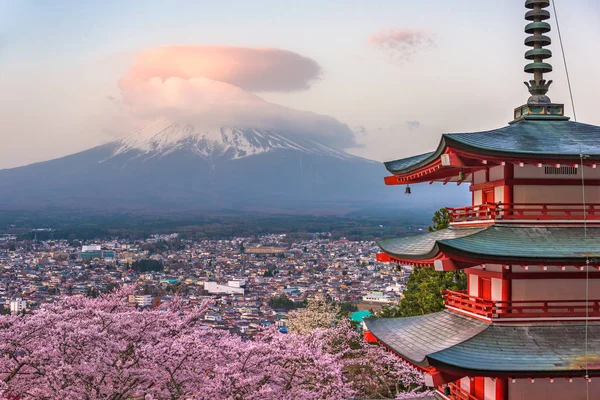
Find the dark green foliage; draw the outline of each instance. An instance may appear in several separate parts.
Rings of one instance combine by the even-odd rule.
[[[290,299],[284,294],[277,297],[272,297],[269,301],[269,306],[274,309],[287,309],[287,310],[306,307],[308,301],[304,300],[303,302],[295,302]]]
[[[269,269],[263,273],[263,276],[266,277],[273,277],[277,274],[277,270],[275,269]]]
[[[405,317],[426,314],[444,310],[444,303],[442,293],[444,289],[453,290],[462,290],[466,289],[466,275],[461,272],[441,272],[435,271],[434,267],[417,267],[409,278],[406,289],[403,293],[404,297],[396,307],[390,307],[384,306],[381,311],[376,315],[379,317]]]
[[[358,311],[358,309],[356,305],[352,303],[348,302],[342,302],[338,305],[340,305],[340,312],[345,315],[353,312]]]
[[[164,270],[164,267],[162,263],[156,260],[146,259],[134,261],[131,267],[134,271],[139,272],[159,272]]]
[[[431,232],[447,228],[450,225],[449,220],[449,216],[447,208],[442,208],[436,211],[435,212],[432,218],[433,225],[428,227],[430,232]]]
[[[54,211],[41,214],[30,212],[23,214],[19,212],[0,212],[0,233],[10,233],[19,235],[19,240],[33,240],[36,236],[39,241],[64,239],[85,241],[116,238],[136,240],[146,238],[155,233],[176,232],[184,239],[229,239],[237,237],[284,233],[288,235],[287,240],[296,242],[311,239],[315,236],[336,239],[344,237],[350,240],[373,240],[377,238],[401,236],[425,226],[428,218],[426,212],[406,213],[399,214],[394,210],[387,210],[383,212],[366,212],[355,215],[335,216],[247,214],[232,213],[192,214],[113,214],[107,215]],[[31,228],[50,227],[56,230],[31,232]],[[331,236],[318,234],[322,232],[330,232]],[[12,223],[16,226],[7,229]]]

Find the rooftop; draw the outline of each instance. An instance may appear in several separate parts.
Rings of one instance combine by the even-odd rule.
[[[577,122],[558,120],[522,120],[502,128],[483,132],[443,134],[440,143],[435,151],[423,154],[384,163],[389,172],[396,174],[403,174],[411,172],[427,165],[439,159],[441,155],[447,153],[448,148],[457,149],[481,155],[513,157],[524,157],[542,160],[547,159],[557,160],[561,159],[572,160],[579,160],[581,154],[589,155],[589,160],[600,160],[600,127]]]
[[[573,376],[585,374],[585,344],[586,327],[585,323],[563,323],[508,325],[489,324],[455,314],[449,311],[408,318],[380,319],[365,319],[366,326],[375,337],[393,351],[420,367],[449,367],[467,372],[507,374],[514,376],[556,375]],[[600,365],[600,323],[588,323],[588,360],[590,365]]]
[[[482,227],[466,227],[454,226],[438,231],[412,236],[381,240],[377,243],[383,251],[393,257],[402,260],[431,260],[443,253],[479,259],[494,260],[502,262],[557,263],[570,264],[585,263],[586,258],[600,256],[600,227],[588,227],[585,233],[583,227],[553,227],[506,225],[489,225]],[[587,243],[583,240],[587,236]]]

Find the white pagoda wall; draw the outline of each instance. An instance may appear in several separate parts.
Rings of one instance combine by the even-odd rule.
[[[580,204],[582,201],[582,190],[581,186],[564,186],[560,185],[552,186],[543,186],[539,185],[531,186],[526,186],[518,185],[513,187],[513,203],[575,203]],[[600,186],[585,186],[585,197],[587,203],[600,203]]]
[[[484,378],[484,400],[497,400],[496,397],[496,380],[494,380],[488,377]]]
[[[571,175],[555,174],[545,174],[545,167],[538,167],[534,165],[526,165],[522,167],[514,166],[514,179],[543,179],[550,180],[557,179],[562,180],[566,179],[581,180],[581,169],[579,168],[576,174]],[[585,179],[600,179],[600,168],[596,168],[584,167],[584,175]]]
[[[563,378],[556,378],[552,384],[548,379],[540,378],[531,383],[528,379],[520,379],[508,384],[508,400],[546,400],[553,399],[576,400],[587,400],[586,393],[586,381],[582,378],[574,378],[572,384]],[[600,379],[593,377],[589,385],[589,399],[600,399]]]
[[[584,279],[529,279],[525,280],[521,279],[514,279],[512,282],[512,301],[529,300],[585,300],[585,286],[586,284]],[[600,279],[589,279],[589,300],[600,300]]]
[[[478,297],[479,295],[479,291],[478,278],[476,275],[472,275],[469,277],[469,281],[468,294],[470,296]]]
[[[471,384],[470,379],[469,377],[462,377],[460,381],[460,388],[468,393],[470,392],[470,388]]]
[[[582,199],[581,185],[514,185],[513,190],[513,203],[581,203]],[[514,179],[568,180],[572,180],[578,184],[581,180],[581,167],[575,175],[559,174],[545,174],[545,168],[532,165],[526,165],[522,167],[514,166]],[[473,173],[473,184],[497,181],[504,179],[504,167],[496,166],[489,169],[488,175],[490,179],[486,179],[486,171],[482,170]],[[586,186],[586,203],[600,203],[600,186]],[[584,167],[583,172],[586,179],[600,179],[600,168]],[[504,202],[504,185],[494,187],[494,202]],[[474,190],[473,195],[473,205],[479,205],[483,203],[483,190]]]

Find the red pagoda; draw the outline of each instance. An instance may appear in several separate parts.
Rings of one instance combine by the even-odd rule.
[[[391,175],[385,178],[386,185],[408,185],[425,182],[466,183],[472,195],[472,205],[448,210],[451,227],[421,235],[383,240],[378,243],[382,250],[378,260],[418,266],[434,266],[437,271],[464,271],[467,275],[467,290],[445,292],[445,311],[415,317],[365,320],[367,335],[426,373],[427,384],[435,388],[438,399],[483,400],[600,399],[600,168],[600,127],[571,121],[564,114],[563,104],[552,103],[546,94],[552,81],[544,81],[544,74],[553,71],[548,61],[552,54],[546,47],[552,40],[543,34],[549,32],[549,0],[526,0],[526,43],[531,49],[525,53],[525,72],[533,73],[533,79],[526,84],[531,95],[526,104],[515,109],[513,121],[503,128],[485,132],[444,134],[437,149],[433,152],[384,163]]]

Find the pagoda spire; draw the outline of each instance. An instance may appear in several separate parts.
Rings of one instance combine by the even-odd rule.
[[[532,61],[524,67],[524,71],[533,74],[533,79],[524,83],[528,88],[531,95],[526,103],[531,104],[548,104],[552,102],[546,94],[553,80],[545,81],[543,74],[552,72],[552,65],[544,61],[552,56],[552,52],[544,47],[550,45],[551,41],[550,37],[543,35],[551,30],[551,25],[544,21],[550,18],[550,12],[545,10],[550,4],[549,0],[526,0],[525,7],[531,10],[525,14],[525,20],[532,21],[525,26],[525,32],[532,35],[525,39],[525,45],[533,48],[525,53],[525,59]]]
[[[530,120],[569,120],[564,114],[564,104],[553,103],[546,94],[553,80],[545,80],[543,75],[552,71],[552,65],[546,61],[552,57],[552,52],[544,47],[551,45],[551,38],[545,35],[551,30],[550,23],[544,22],[550,18],[550,12],[544,9],[550,6],[550,0],[525,0],[525,7],[530,10],[525,13],[525,19],[529,21],[525,27],[525,32],[530,35],[525,39],[524,44],[532,48],[525,52],[525,59],[530,62],[524,66],[524,72],[533,74],[533,78],[524,84],[529,88],[530,95],[526,104],[516,108],[514,112],[514,120],[508,123],[512,124],[525,119]]]

